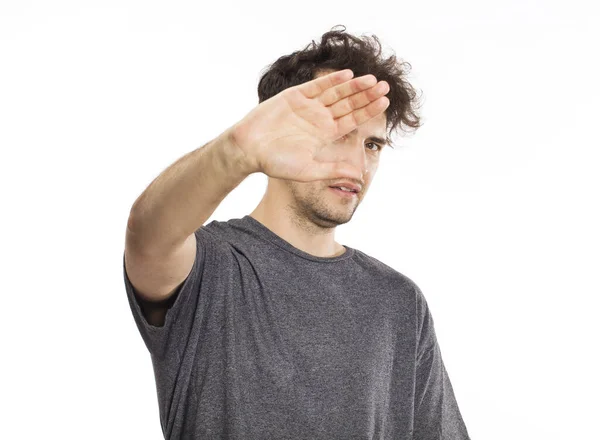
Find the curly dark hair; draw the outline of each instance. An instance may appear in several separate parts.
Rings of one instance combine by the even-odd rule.
[[[288,88],[312,80],[323,71],[351,69],[354,74],[353,78],[372,73],[378,81],[384,80],[389,84],[390,90],[385,96],[391,101],[385,111],[388,143],[393,148],[390,134],[395,131],[413,132],[422,125],[418,111],[420,107],[420,99],[411,84],[405,79],[412,66],[407,62],[398,59],[393,54],[388,58],[381,58],[381,43],[375,35],[361,39],[345,32],[345,25],[342,30],[334,30],[337,26],[322,35],[320,45],[313,41],[302,50],[281,57],[267,67],[260,79],[258,86],[259,104]]]

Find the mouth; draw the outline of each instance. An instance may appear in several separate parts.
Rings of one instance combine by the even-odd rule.
[[[331,190],[338,195],[343,197],[350,198],[357,196],[357,192],[352,191],[348,191],[340,189],[336,187],[329,187],[330,191]]]

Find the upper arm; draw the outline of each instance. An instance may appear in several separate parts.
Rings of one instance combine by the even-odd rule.
[[[142,246],[137,245],[134,240],[133,232],[128,229],[125,250],[125,269],[128,277],[135,290],[135,294],[147,320],[151,324],[157,326],[163,326],[167,310],[173,302],[179,289],[190,274],[197,255],[197,241],[195,233],[191,234],[182,245],[168,252],[161,253],[144,251]]]
[[[423,294],[419,288],[415,285],[418,324],[415,378],[414,413],[414,438],[450,438],[458,440],[468,440],[469,436],[456,399],[455,393],[443,360],[441,349],[438,343],[432,313]]]

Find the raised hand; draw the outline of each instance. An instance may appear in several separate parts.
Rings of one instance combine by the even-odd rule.
[[[355,180],[361,180],[361,171],[344,162],[323,162],[315,159],[321,150],[334,141],[354,130],[358,126],[385,111],[390,101],[384,96],[389,90],[389,85],[384,81],[378,82],[372,74],[352,79],[353,73],[349,69],[330,73],[299,85],[288,88],[258,105],[240,121],[231,128],[234,142],[256,166],[257,170],[271,177],[301,181],[308,181],[347,178]]]

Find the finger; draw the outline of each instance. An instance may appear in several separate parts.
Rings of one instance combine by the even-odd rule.
[[[383,96],[372,102],[366,106],[356,110],[336,120],[337,128],[336,139],[352,131],[361,124],[384,112],[389,105],[389,98]]]
[[[374,86],[377,82],[376,78],[373,74],[369,74],[354,79],[326,90],[319,96],[316,99],[320,101],[324,106],[329,106],[339,101],[344,98],[348,97],[369,88]]]
[[[330,112],[334,118],[339,118],[365,106],[378,99],[389,92],[389,87],[388,83],[384,81],[380,81],[377,85],[366,90],[360,93],[357,93],[341,100],[329,107]]]
[[[305,97],[309,98],[313,98],[321,94],[326,90],[337,85],[345,82],[352,78],[354,74],[351,69],[344,69],[346,70],[336,71],[331,73],[306,82],[296,86],[300,92],[302,92]]]

